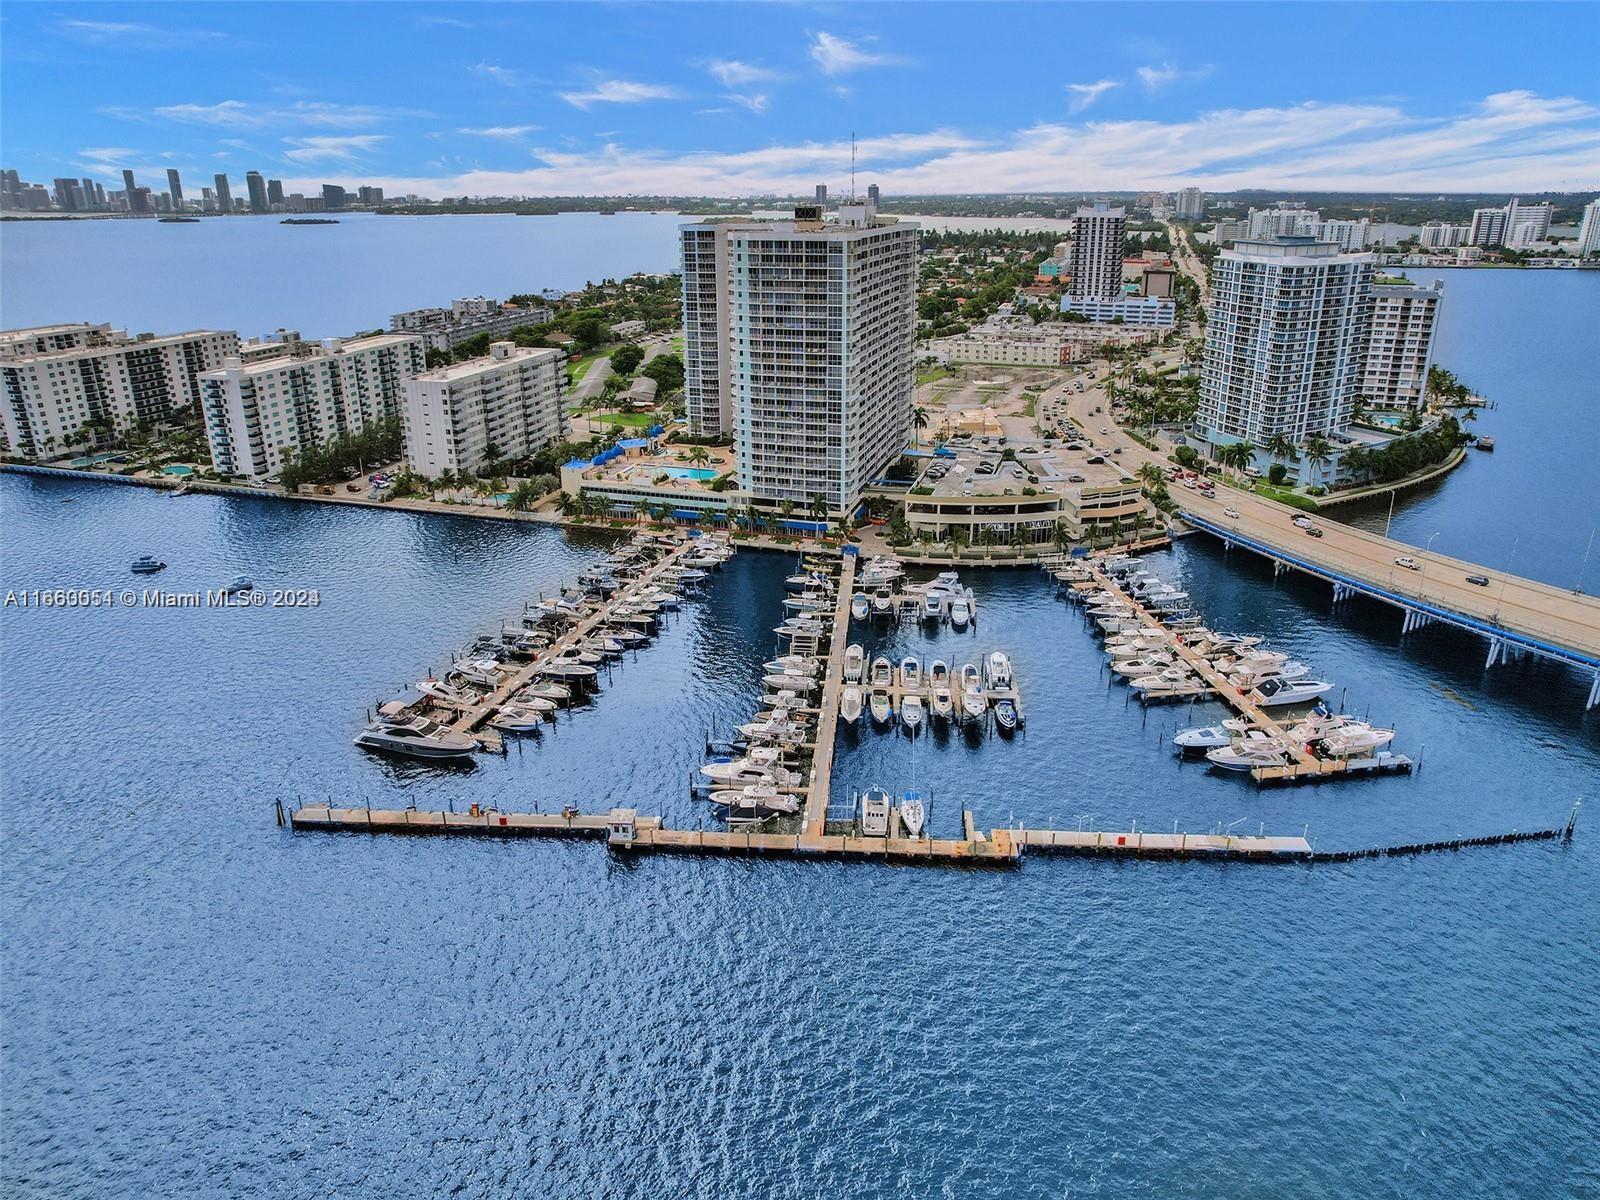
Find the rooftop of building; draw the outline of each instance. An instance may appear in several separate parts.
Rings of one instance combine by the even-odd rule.
[[[231,331],[200,329],[164,334],[145,332],[131,335],[125,330],[95,323],[65,323],[24,329],[0,331],[0,357],[11,363],[21,363],[68,358],[141,345],[156,345],[202,337],[231,336]],[[70,333],[88,333],[87,344],[64,348],[30,351],[22,344],[32,340]]]
[[[450,382],[470,378],[507,364],[545,359],[559,360],[564,354],[558,349],[539,347],[519,347],[509,342],[496,342],[491,344],[491,354],[452,363],[418,373],[414,378],[423,382]]]
[[[1320,241],[1312,235],[1282,235],[1274,237],[1236,239],[1232,248],[1222,251],[1218,258],[1234,261],[1245,259],[1265,259],[1316,262],[1339,258],[1372,261],[1374,256],[1364,253],[1347,253],[1335,242]]]
[[[1111,458],[1087,439],[1052,441],[1042,439],[1002,448],[998,439],[975,438],[963,444],[949,444],[926,463],[914,486],[931,489],[932,498],[949,500],[977,497],[1025,497],[1029,494],[1080,497],[1086,489],[1136,487],[1137,480],[1127,480]],[[1008,449],[1014,453],[1013,460],[1004,457]]]
[[[267,373],[281,369],[288,363],[333,357],[354,352],[371,350],[420,341],[414,333],[380,333],[355,338],[330,338],[319,341],[306,341],[295,335],[280,341],[254,340],[241,344],[240,354],[226,358],[221,371],[241,371],[247,374]],[[216,374],[220,372],[208,372],[203,375]]]

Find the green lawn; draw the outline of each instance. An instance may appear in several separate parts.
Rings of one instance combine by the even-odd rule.
[[[584,376],[598,360],[609,356],[607,352],[602,352],[585,357],[569,361],[568,368],[574,384],[580,382]]]
[[[918,385],[933,383],[948,377],[952,374],[947,367],[941,366],[933,366],[919,373],[916,380]]]
[[[658,422],[658,415],[651,413],[616,413],[599,411],[586,414],[592,422],[609,426],[619,424],[632,427],[646,428]]]
[[[681,335],[674,338],[671,344],[671,352],[677,355],[681,358],[683,356],[685,347],[685,337]]]

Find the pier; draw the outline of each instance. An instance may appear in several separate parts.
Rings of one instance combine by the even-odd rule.
[[[830,641],[819,705],[814,758],[801,829],[801,838],[814,845],[825,839],[826,815],[831,788],[831,782],[838,717],[839,695],[842,685],[844,660],[857,560],[856,554],[841,555],[841,565],[837,583],[837,595],[829,636]]]

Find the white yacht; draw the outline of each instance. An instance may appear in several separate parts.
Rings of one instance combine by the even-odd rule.
[[[501,664],[493,658],[469,658],[456,663],[448,673],[447,678],[455,679],[491,689],[497,688],[501,681]]]
[[[843,666],[844,678],[847,682],[854,683],[860,682],[863,676],[865,668],[865,657],[863,647],[859,644],[853,644],[846,647]]]
[[[482,701],[483,695],[465,687],[433,679],[417,681],[416,686],[417,691],[443,704],[463,708],[474,707]]]
[[[850,609],[852,618],[859,621],[867,618],[870,611],[870,601],[867,595],[858,592],[851,598]]]
[[[750,784],[739,788],[713,791],[709,798],[712,804],[728,809],[730,815],[791,815],[799,811],[799,802],[797,798],[780,791],[772,785]]]
[[[921,838],[926,819],[926,807],[918,791],[909,789],[902,797],[897,807],[902,827],[906,835],[911,838]]]
[[[1278,739],[1255,734],[1228,746],[1207,751],[1206,758],[1211,764],[1225,770],[1248,771],[1262,767],[1282,766],[1288,764],[1289,752]]]
[[[1013,676],[1011,665],[1008,658],[1003,652],[995,651],[988,656],[987,663],[987,676],[989,686],[994,689],[1008,688],[1012,686]]]
[[[972,617],[971,602],[965,597],[957,597],[950,600],[949,611],[950,623],[954,629],[961,630],[967,627]]]
[[[1283,707],[1315,701],[1333,689],[1334,683],[1311,679],[1298,679],[1292,680],[1279,677],[1263,679],[1249,694],[1248,698],[1262,708]]]
[[[868,701],[871,718],[876,725],[886,725],[892,720],[893,712],[892,705],[888,692],[874,685],[869,694]]]
[[[772,783],[782,786],[797,786],[800,782],[799,774],[783,765],[783,751],[776,747],[752,747],[742,759],[719,755],[700,768],[701,774],[718,784]]]
[[[1114,660],[1111,667],[1114,674],[1131,679],[1157,673],[1174,665],[1171,655],[1155,653],[1134,658]]]
[[[937,622],[943,619],[945,611],[945,595],[941,590],[930,589],[924,594],[922,609],[922,616],[925,621]]]
[[[1182,667],[1175,666],[1165,668],[1160,671],[1133,679],[1130,684],[1133,689],[1147,696],[1160,696],[1183,695],[1200,685],[1200,679]]]
[[[870,603],[872,614],[876,617],[882,618],[890,616],[893,611],[893,596],[888,586],[883,586],[874,591]]]
[[[851,684],[844,687],[840,695],[839,714],[841,719],[851,724],[858,722],[863,710],[863,695],[860,687],[855,684]]]
[[[815,677],[820,671],[820,661],[812,656],[791,654],[781,656],[763,664],[764,671],[773,672],[785,672]]]
[[[473,738],[424,716],[383,716],[367,726],[354,740],[354,744],[369,749],[417,758],[442,760],[468,758],[478,746]]]
[[[1181,751],[1190,752],[1206,751],[1226,747],[1231,744],[1234,734],[1225,727],[1219,725],[1184,729],[1174,735],[1174,743]]]
[[[902,722],[909,731],[914,734],[923,722],[924,704],[922,697],[917,694],[910,694],[902,697],[900,714]]]
[[[921,684],[921,673],[919,660],[914,656],[907,656],[900,663],[900,684],[904,690],[914,692],[920,690]]]

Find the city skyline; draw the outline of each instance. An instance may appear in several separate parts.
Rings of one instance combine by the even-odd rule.
[[[396,7],[394,20],[373,21],[374,5],[319,9],[319,39],[258,20],[251,6],[165,6],[147,23],[25,9],[8,15],[8,67],[0,125],[11,166],[33,179],[88,176],[107,184],[127,169],[158,184],[169,168],[193,177],[258,170],[309,196],[324,183],[369,183],[393,194],[810,194],[818,182],[847,190],[853,130],[859,179],[898,193],[1262,187],[1306,190],[1579,191],[1600,187],[1600,102],[1582,51],[1600,35],[1600,16],[1581,6],[1524,9],[1565,32],[1532,50],[1505,44],[1495,12],[1471,8],[1385,8],[1381,21],[1317,21],[1310,6],[1295,11],[1333,72],[1313,73],[1280,47],[1283,30],[1219,24],[1212,11],[1147,5],[1136,32],[1119,9],[1074,7],[1074,37],[1101,45],[1092,70],[1052,70],[1028,86],[987,87],[978,81],[1012,78],[1018,48],[1045,44],[1056,15],[1049,9],[999,5],[987,8],[981,40],[956,16],[909,24],[881,5],[841,13],[758,8],[731,23],[714,7],[479,6],[447,18]],[[1399,76],[1373,54],[1374,32],[1391,45],[1414,39],[1440,52],[1410,57]],[[337,49],[357,33],[375,49],[365,62],[348,62]],[[583,49],[556,66],[542,50],[550,41]],[[409,80],[425,69],[430,84],[425,101]]]

